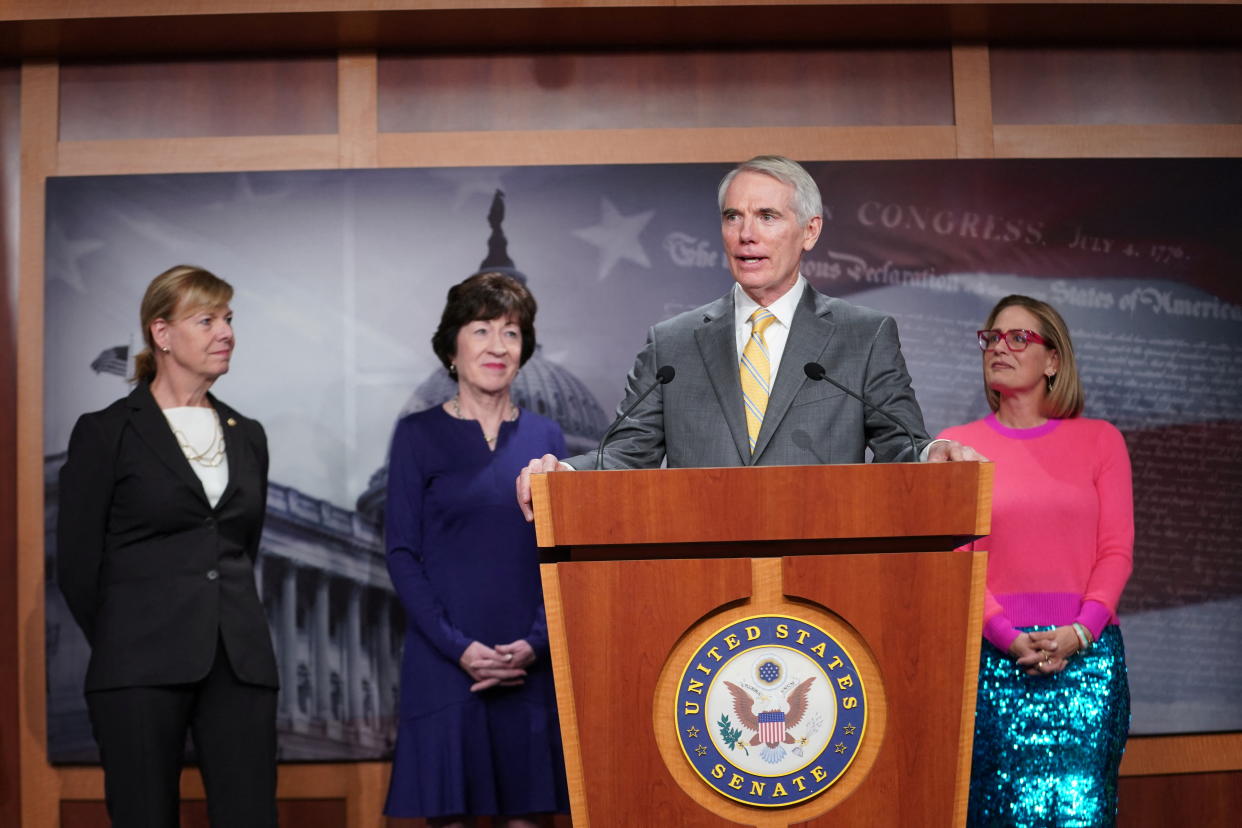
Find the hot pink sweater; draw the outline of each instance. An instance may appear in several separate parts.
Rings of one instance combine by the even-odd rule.
[[[1097,639],[1107,624],[1116,622],[1117,604],[1131,573],[1134,532],[1131,469],[1127,448],[1120,432],[1106,421],[1082,418],[1055,420],[1031,429],[1009,429],[991,415],[982,420],[944,430],[940,436],[970,445],[995,463],[992,534],[976,541],[967,548],[989,550],[984,616],[984,637],[1005,652],[1024,626],[1083,623]]]

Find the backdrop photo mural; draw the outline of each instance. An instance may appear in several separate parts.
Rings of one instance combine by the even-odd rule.
[[[61,764],[97,761],[81,690],[88,651],[55,583],[57,476],[75,419],[128,393],[133,354],[141,347],[137,305],[150,278],[177,263],[202,265],[235,285],[237,351],[213,393],[266,426],[271,456],[269,504],[257,574],[280,664],[279,739],[284,761],[374,759],[391,752],[403,618],[387,577],[380,531],[389,440],[397,417],[446,401],[454,387],[429,347],[448,290],[499,248],[513,261],[539,301],[538,350],[514,387],[520,404],[559,420],[573,452],[592,448],[612,418],[628,371],[650,324],[721,296],[732,284],[721,250],[716,188],[727,164],[683,164],[323,171],[53,178],[47,188],[45,327],[46,602],[49,752]],[[1242,241],[1242,160],[1061,160],[1033,161],[822,162],[807,165],[825,194],[825,231],[802,271],[818,290],[893,314],[929,431],[986,415],[975,332],[998,297],[1017,291],[1048,300],[1067,317],[1082,364],[1089,416],[1110,420],[1124,432],[1135,466],[1136,568],[1120,608],[1133,692],[1133,734],[1242,731],[1242,665],[1228,650],[1242,635]]]

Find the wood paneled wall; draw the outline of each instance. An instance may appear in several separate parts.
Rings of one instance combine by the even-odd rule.
[[[426,132],[504,130],[647,129],[694,128],[952,125],[953,115],[950,50],[947,45],[928,48],[884,49],[838,48],[775,50],[514,53],[494,55],[381,55],[379,63],[380,132]]]
[[[21,785],[18,736],[22,721],[19,711],[21,685],[17,681],[19,660],[21,656],[17,607],[16,482],[16,317],[18,180],[20,164],[19,68],[12,64],[0,64],[0,677],[0,763],[0,824],[20,825],[20,799]]]
[[[1200,828],[1222,828],[1237,822],[1242,796],[1239,792],[1239,772],[1221,772],[1143,777],[1123,777],[1119,783],[1119,828],[1185,826]]]
[[[995,123],[1007,125],[1047,125],[1242,124],[1242,60],[1237,48],[1103,47],[1046,47],[1014,46],[991,49]]]
[[[59,140],[64,141],[87,141],[203,137],[301,135],[335,133],[337,125],[337,55],[288,58],[158,60],[124,63],[94,62],[61,64],[60,73]]]
[[[21,151],[19,312],[0,306],[5,344],[0,360],[0,479],[19,485],[0,489],[0,670],[16,661],[16,681],[0,689],[0,822],[35,827],[99,824],[103,782],[97,768],[52,768],[46,762],[42,626],[42,376],[43,196],[46,177],[60,175],[365,167],[734,161],[765,151],[807,160],[928,158],[1242,156],[1242,49],[989,47],[984,41],[908,45],[776,47],[764,50],[664,48],[646,51],[452,51],[440,54],[360,51],[243,57],[118,59],[92,62],[29,58],[20,69],[0,67],[0,154],[11,160]],[[1174,824],[1166,801],[1181,802],[1191,790],[1209,814],[1242,811],[1242,735],[1133,740],[1124,768],[1122,825]],[[279,785],[287,825],[378,826],[388,770],[383,763],[282,766]],[[190,800],[203,796],[196,774],[186,774],[182,791]],[[15,814],[18,757],[22,798],[20,821]],[[17,206],[4,185],[0,214]],[[191,802],[187,825],[200,818]]]

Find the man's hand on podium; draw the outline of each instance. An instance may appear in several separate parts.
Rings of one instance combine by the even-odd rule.
[[[971,447],[956,441],[943,439],[937,439],[930,444],[927,451],[926,462],[966,461],[987,462],[987,458]]]
[[[519,475],[515,482],[517,500],[525,518],[528,522],[532,521],[534,516],[532,504],[530,477],[531,473],[543,473],[555,471],[573,471],[573,467],[561,462],[552,454],[546,454],[540,458],[532,459]]]

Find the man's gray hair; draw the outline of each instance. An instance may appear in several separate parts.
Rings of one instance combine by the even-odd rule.
[[[813,178],[799,163],[783,156],[769,155],[761,155],[744,162],[725,175],[718,188],[718,204],[720,211],[724,211],[726,191],[733,180],[740,172],[753,172],[768,176],[793,187],[793,208],[800,224],[805,225],[815,216],[822,216],[823,208],[821,193]]]

